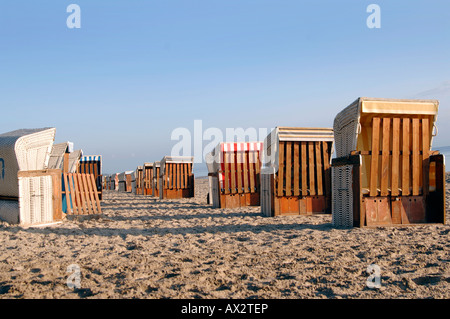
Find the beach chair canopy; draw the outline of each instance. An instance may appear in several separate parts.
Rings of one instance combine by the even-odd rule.
[[[243,152],[254,151],[260,152],[263,147],[263,142],[221,142],[209,153],[205,157],[208,173],[216,173],[220,171],[224,171],[225,155],[227,153]]]
[[[80,158],[80,165],[84,165],[87,167],[89,164],[94,163],[96,164],[96,175],[102,175],[102,156],[100,155],[85,155]],[[92,174],[95,172],[89,172]]]
[[[264,140],[263,164],[262,173],[273,173],[279,170],[279,148],[280,142],[331,142],[334,146],[334,134],[332,128],[313,128],[291,127],[276,127]],[[333,145],[330,153],[333,154]]]
[[[191,172],[192,174],[194,157],[186,156],[166,156],[159,162],[155,162],[154,167],[160,167],[160,176],[164,176],[166,164],[171,164],[169,163],[178,164],[183,164],[188,163],[192,164],[191,167]]]
[[[64,154],[73,152],[73,143],[69,142],[63,142],[65,143],[53,144],[53,145],[49,160],[48,167],[50,169],[63,169],[64,159]]]
[[[69,154],[69,173],[76,173],[81,159],[83,154],[83,151],[81,150],[75,150]]]
[[[17,171],[38,170],[47,169],[56,131],[56,128],[41,128],[39,129],[22,129],[6,133],[0,135],[0,196],[19,197]]]
[[[353,152],[371,152],[384,147],[382,143],[384,134],[388,134],[385,139],[389,144],[388,148],[392,152],[393,143],[397,146],[399,153],[404,146],[412,149],[413,136],[419,138],[416,152],[423,152],[424,146],[427,151],[431,150],[432,141],[435,131],[439,102],[435,100],[383,99],[360,97],[335,116],[334,126],[337,157],[347,156]],[[368,156],[362,156],[362,186],[365,190],[370,185],[370,173],[372,158]],[[379,144],[371,146],[375,139]],[[377,184],[372,187],[379,187],[380,179]]]
[[[360,97],[336,115],[334,122],[334,130],[336,146],[336,157],[348,156],[353,151],[364,151],[370,149],[371,145],[370,143],[372,135],[372,122],[375,117],[419,118],[424,118],[429,120],[429,142],[431,147],[432,142],[433,132],[437,118],[439,102],[434,100],[389,99]]]

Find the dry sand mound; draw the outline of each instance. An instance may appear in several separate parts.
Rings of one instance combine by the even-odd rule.
[[[0,225],[0,298],[446,298],[450,298],[450,252],[448,217],[446,225],[366,229],[332,229],[330,215],[270,218],[262,217],[258,207],[230,210],[211,209],[206,203],[207,181],[199,178],[196,182],[196,197],[192,199],[155,201],[147,197],[107,191],[102,206],[104,217],[98,220],[78,221],[66,221],[53,227],[24,229],[4,223]],[[369,274],[366,268],[371,264],[379,265],[381,272],[381,289],[369,289],[366,284]],[[81,288],[67,287],[68,266],[76,264],[81,272]]]

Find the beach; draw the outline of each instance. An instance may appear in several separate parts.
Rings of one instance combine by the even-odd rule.
[[[345,299],[408,298],[427,298],[450,299],[450,269],[449,214],[447,213],[447,225],[431,225],[391,227],[339,229],[331,227],[331,215],[263,217],[258,206],[239,209],[213,209],[207,203],[207,179],[195,179],[195,198],[172,200],[162,200],[126,193],[105,190],[101,205],[103,215],[100,219],[65,220],[61,223],[46,227],[23,228],[5,223],[0,223],[0,298],[63,299],[81,298],[154,299],[169,298],[208,299],[215,298],[238,299],[245,298],[254,299],[341,298]],[[367,283],[370,273],[368,266],[373,264],[379,267],[381,279],[379,288],[370,288]],[[80,269],[79,287],[70,287],[67,283],[74,269]],[[449,203],[449,179],[447,175],[447,211]]]

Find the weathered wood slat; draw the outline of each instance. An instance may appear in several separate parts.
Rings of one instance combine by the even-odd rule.
[[[250,188],[251,192],[254,192],[256,188],[256,184],[255,183],[256,179],[255,172],[255,166],[256,156],[254,151],[249,151],[249,176]]]
[[[83,194],[85,198],[85,203],[89,214],[93,214],[93,210],[92,212],[90,197],[88,185],[87,186],[86,174],[82,174],[81,177],[83,189]]]
[[[322,174],[323,172],[322,157],[321,146],[321,142],[315,142],[315,149],[316,165],[317,186],[317,195],[321,196],[324,194],[323,187],[323,178]]]
[[[389,194],[388,189],[389,182],[390,162],[390,127],[391,123],[390,118],[383,118],[382,125],[382,145],[381,152],[382,150],[381,163],[381,180],[380,182],[381,196],[386,196]]]
[[[298,142],[294,142],[293,147],[294,145],[294,155],[293,153],[294,161],[294,188],[293,193],[294,191],[294,196],[299,196],[300,194],[300,163],[299,156],[299,144]]]
[[[236,153],[236,166],[237,170],[236,174],[237,182],[237,192],[241,194],[242,192],[243,194],[243,184],[242,177],[243,179],[242,173],[243,175],[242,162],[243,162],[242,155],[242,150],[237,150]]]
[[[392,160],[391,165],[392,169],[391,174],[391,196],[399,196],[399,172],[400,166],[399,168],[400,162],[400,118],[393,118],[392,133]]]
[[[181,179],[182,175],[181,170],[181,166],[184,164],[177,164],[177,187],[178,189],[182,189],[183,188],[181,184]]]
[[[410,118],[403,118],[402,121],[402,196],[406,196],[410,194]]]
[[[249,175],[248,177],[249,171],[249,161],[248,156],[249,158],[249,153],[248,151],[244,151],[243,154],[243,181],[244,193],[248,193],[250,192],[249,183]]]
[[[231,172],[230,176],[231,180],[231,193],[235,194],[236,192],[237,194],[236,175],[236,156],[235,152],[234,152],[230,154],[231,164]]]
[[[284,142],[280,142],[279,147],[279,159],[278,178],[278,196],[283,196],[284,194],[284,152],[285,146]]]
[[[225,179],[225,194],[230,194],[230,186],[231,188],[230,181],[230,169],[229,158],[229,154],[230,153],[226,152],[224,154],[224,167],[225,173],[224,171]]]
[[[422,177],[423,175],[422,183],[423,195],[425,196],[429,194],[429,177],[430,165],[429,154],[430,146],[429,125],[429,121],[427,118],[423,118],[425,119],[422,119],[422,154],[423,152],[422,159]]]
[[[87,208],[85,193],[83,184],[82,175],[84,173],[80,173],[73,176],[76,177],[77,181],[78,192],[81,200],[80,202],[81,204],[83,215],[85,215],[89,214],[88,207]]]
[[[314,152],[315,154],[314,142],[308,142],[308,151],[309,171],[309,195],[316,195],[315,170],[315,165]]]
[[[307,161],[307,142],[301,142],[301,177],[302,185],[301,183],[302,196],[306,196],[308,195],[308,191],[307,178],[308,178],[307,173],[308,162]]]
[[[419,159],[420,161],[419,146],[419,140],[420,136],[419,134],[420,126],[419,128],[420,123],[418,118],[413,118],[412,123],[412,141],[413,139],[412,148],[412,185],[413,191],[412,195],[415,196],[419,195],[420,173],[421,175]]]
[[[291,155],[292,143],[290,142],[286,142],[285,146],[286,150],[286,166],[285,164],[286,170],[286,178],[285,176],[286,186],[285,190],[286,192],[286,196],[290,196],[292,195],[291,190],[292,180],[291,176],[292,168]]]
[[[100,200],[98,194],[98,193],[94,187],[94,193],[93,191],[94,198],[96,205],[96,214],[101,214],[101,209]],[[95,175],[90,175],[91,181],[92,184],[95,185],[94,176]]]
[[[377,196],[378,192],[377,190],[378,186],[378,174],[379,152],[380,122],[380,118],[374,117],[372,124],[372,154],[371,159],[370,182],[370,189],[369,187],[370,196]]]
[[[86,177],[87,191],[89,195],[89,203],[92,209],[92,214],[96,214],[95,196],[94,193],[96,193],[95,181],[93,179],[93,174],[86,174],[85,177]]]

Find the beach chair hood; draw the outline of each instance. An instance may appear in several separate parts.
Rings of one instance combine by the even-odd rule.
[[[17,174],[19,171],[34,170],[42,170],[48,168],[48,165],[56,131],[56,128],[43,128],[39,129],[22,129],[6,133],[0,135],[0,195],[4,196],[19,197],[18,178]]]

